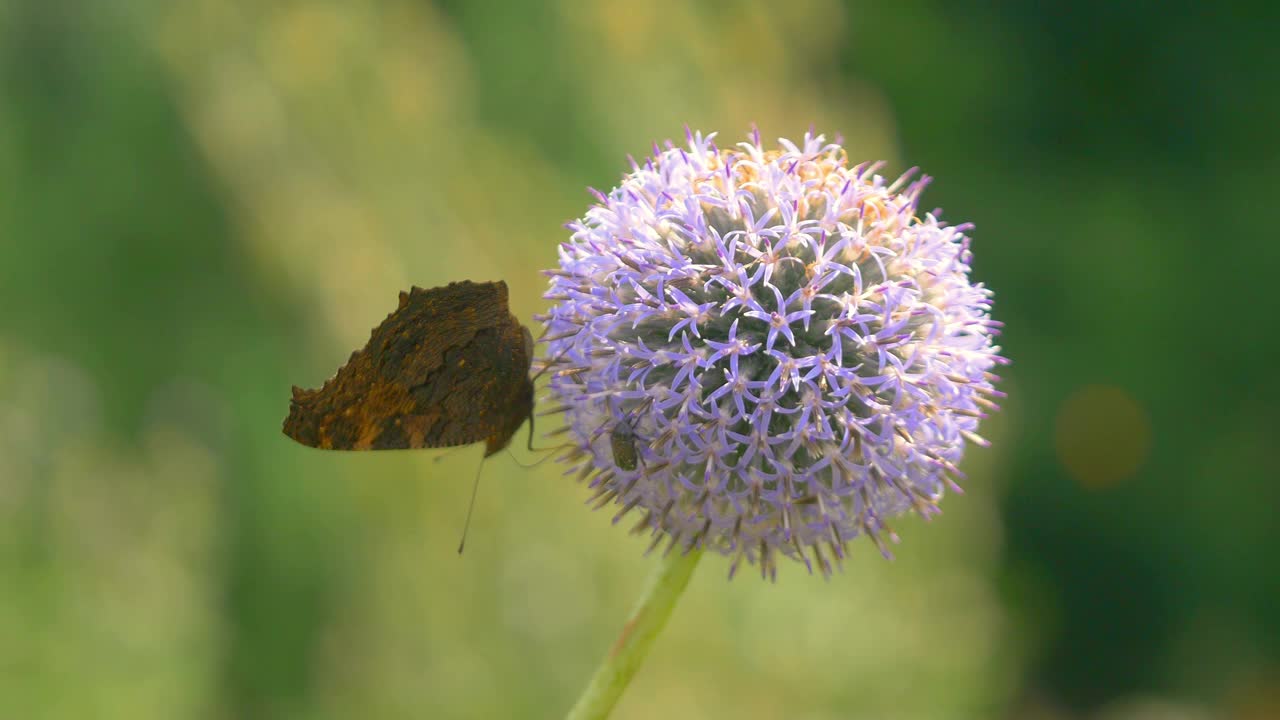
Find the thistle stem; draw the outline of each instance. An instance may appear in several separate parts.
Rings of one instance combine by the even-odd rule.
[[[686,587],[703,551],[698,548],[685,553],[677,551],[660,559],[659,564],[648,578],[645,589],[618,638],[595,672],[584,691],[567,716],[567,720],[598,720],[607,718],[644,660],[653,642],[663,629],[677,601]]]

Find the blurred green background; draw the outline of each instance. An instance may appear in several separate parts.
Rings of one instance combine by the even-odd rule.
[[[722,558],[707,558],[617,718],[971,718],[1259,720],[1280,717],[1280,492],[1275,274],[1280,248],[1270,215],[1280,181],[1277,4],[992,2],[964,8],[939,0],[500,3],[342,0],[0,0],[0,718],[536,718],[561,716],[616,633],[652,562],[551,463],[526,471],[504,453],[489,461],[466,556],[453,553],[481,445],[456,453],[325,454],[300,448],[279,434],[291,384],[318,385],[392,307],[401,288],[504,278],[522,320],[543,309],[541,269],[590,201],[585,186],[613,187],[631,154],[693,126],[734,141],[757,122],[766,138],[840,132],[853,157],[921,167],[938,179],[924,199],[952,221],[975,221],[976,277],[996,289],[996,316],[1007,323],[1008,409],[985,427],[996,447],[969,453],[967,494],[948,498],[938,522],[904,521],[894,563],[863,543],[844,574],[827,582],[786,564],[775,587],[748,575],[728,584]]]

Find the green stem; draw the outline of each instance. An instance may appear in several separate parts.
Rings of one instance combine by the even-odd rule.
[[[568,720],[598,720],[607,718],[646,656],[650,647],[665,625],[676,602],[687,585],[703,551],[699,548],[683,553],[676,551],[661,559],[649,578],[640,599],[618,638],[599,666],[582,694],[567,716]]]

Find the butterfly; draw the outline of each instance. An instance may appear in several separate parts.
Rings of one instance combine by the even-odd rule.
[[[505,448],[526,419],[533,423],[534,383],[530,376],[534,344],[531,332],[510,313],[506,282],[462,282],[429,289],[416,288],[400,293],[398,308],[373,330],[365,348],[353,352],[346,364],[318,389],[307,390],[294,386],[289,411],[283,425],[284,434],[303,445],[326,450],[379,450],[452,447],[485,441],[485,458]]]

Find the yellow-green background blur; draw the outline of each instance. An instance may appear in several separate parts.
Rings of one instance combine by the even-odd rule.
[[[967,494],[948,496],[938,521],[903,520],[893,563],[861,541],[844,574],[826,582],[786,563],[775,586],[748,574],[728,583],[723,558],[708,557],[617,713],[618,718],[1261,720],[1280,716],[1280,486],[1277,462],[1277,123],[1275,3],[997,2],[966,9],[945,1],[477,2],[409,0],[0,0],[0,719],[539,718],[561,716],[614,637],[653,561],[550,462],[528,471],[504,453],[488,461],[466,556],[454,552],[481,445],[454,453],[327,454],[299,447],[279,434],[291,384],[317,386],[394,306],[398,290],[464,279],[507,281],[515,314],[530,323],[568,222],[655,140],[682,137],[686,124],[733,142],[757,123],[767,139],[841,133],[854,159],[887,159],[890,173],[918,164],[937,178],[923,204],[975,224],[975,277],[996,289],[995,316],[1007,323],[1008,409],[984,428],[996,445],[966,457]]]

